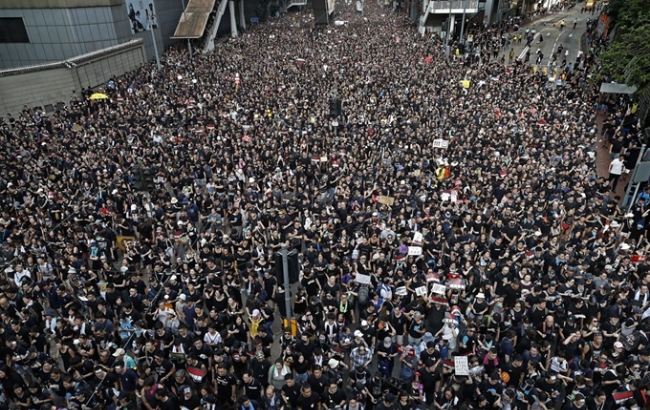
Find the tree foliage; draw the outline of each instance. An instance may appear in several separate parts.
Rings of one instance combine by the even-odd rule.
[[[619,30],[623,30],[627,28],[632,28],[638,25],[638,23],[646,20],[650,20],[650,0],[610,0],[606,13],[613,19],[616,26]]]
[[[611,75],[614,81],[634,85],[640,88],[650,85],[650,42],[648,38],[650,31],[650,0],[611,0],[606,10],[607,15],[612,19],[616,32],[616,36],[613,42],[600,55],[603,73]]]
[[[642,88],[650,83],[650,43],[648,40],[648,33],[650,33],[650,22],[622,30],[613,43],[609,45],[607,49],[600,54],[603,72],[610,74],[615,81],[622,83],[626,82],[631,85],[635,85]]]

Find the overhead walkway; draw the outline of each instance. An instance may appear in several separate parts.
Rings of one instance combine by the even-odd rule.
[[[207,53],[215,48],[215,39],[218,32],[221,21],[229,2],[230,1],[225,0],[221,0],[221,2],[219,5],[216,16],[208,30],[207,38],[203,46],[202,53]]]
[[[196,39],[202,37],[206,29],[210,15],[214,8],[216,0],[189,0],[189,1],[184,11],[181,16],[175,32],[172,38],[177,39]]]
[[[307,0],[289,0],[287,5],[287,9],[297,6],[306,6],[307,2]]]

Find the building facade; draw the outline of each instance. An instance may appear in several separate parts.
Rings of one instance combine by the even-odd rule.
[[[57,62],[122,44],[135,39],[142,39],[148,59],[154,58],[154,48],[150,30],[152,26],[159,53],[176,40],[171,39],[183,9],[183,0],[3,0],[0,3],[0,69],[6,69]]]

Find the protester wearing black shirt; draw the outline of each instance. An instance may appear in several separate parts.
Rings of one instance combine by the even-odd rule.
[[[321,401],[328,410],[337,406],[343,406],[347,400],[347,396],[346,395],[336,382],[330,382],[328,388],[320,395]]]
[[[321,410],[321,404],[320,397],[317,393],[313,392],[311,386],[308,384],[304,384],[301,389],[301,394],[296,401],[296,405],[298,410]]]

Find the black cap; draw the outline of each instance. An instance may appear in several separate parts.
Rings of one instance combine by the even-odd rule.
[[[395,397],[392,393],[388,392],[384,397],[384,401],[390,403],[394,402],[396,398]]]

